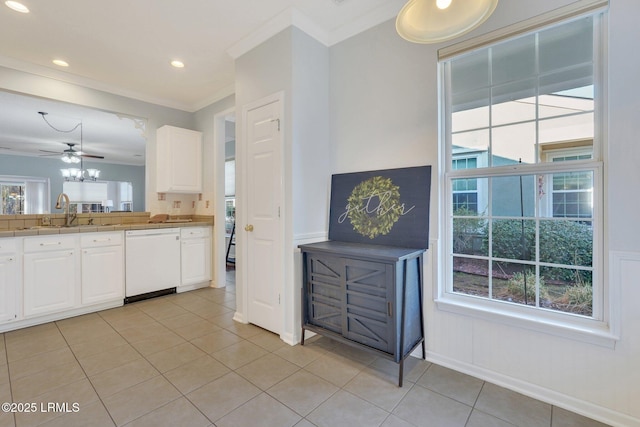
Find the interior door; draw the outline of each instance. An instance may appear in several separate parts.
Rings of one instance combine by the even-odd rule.
[[[245,261],[247,278],[248,321],[280,335],[282,326],[282,318],[280,302],[280,292],[283,274],[282,245],[280,213],[282,192],[282,137],[280,129],[280,101],[276,100],[247,111],[246,120],[247,149],[246,154],[247,198],[246,212],[247,224],[243,227],[246,233],[247,257]]]

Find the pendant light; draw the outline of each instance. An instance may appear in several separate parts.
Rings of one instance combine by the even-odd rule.
[[[417,43],[437,43],[458,37],[474,29],[483,23],[494,12],[499,0],[409,0],[398,14],[396,21],[396,29],[399,35],[409,41]]]

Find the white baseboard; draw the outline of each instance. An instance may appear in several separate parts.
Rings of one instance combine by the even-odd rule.
[[[427,351],[427,361],[452,369],[533,398],[615,427],[640,427],[640,420],[618,412],[551,390],[492,371],[435,353]]]

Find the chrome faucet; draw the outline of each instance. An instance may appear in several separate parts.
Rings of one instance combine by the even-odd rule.
[[[70,203],[68,195],[67,195],[63,192],[58,195],[56,204],[55,208],[58,209],[62,209],[61,203],[62,199],[64,199],[65,205],[64,204],[65,220],[65,226],[70,226],[72,222],[76,219],[76,214],[70,215],[69,210],[69,203]]]

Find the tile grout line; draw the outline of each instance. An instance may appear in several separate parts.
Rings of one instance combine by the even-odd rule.
[[[128,422],[130,423],[147,415],[180,399],[183,398],[187,401],[207,420],[214,426],[215,421],[211,420],[207,415],[203,413],[201,409],[185,394],[180,390],[165,376],[165,372],[160,372],[138,349],[134,347],[132,343],[124,337],[121,337],[138,352],[143,359],[149,363],[159,372],[159,376],[162,376],[180,395],[180,396],[149,412],[141,415],[135,419]],[[186,342],[191,344],[198,349],[206,354],[206,355],[223,364],[226,368],[235,373],[235,370],[231,368],[215,358],[212,354],[208,353],[205,349],[199,347],[195,344],[181,336]],[[212,323],[212,325],[217,326],[204,317],[188,308],[175,303],[171,301],[170,303],[185,310],[190,313],[195,315],[202,320]],[[157,323],[162,325],[172,332],[175,333],[172,329],[165,325],[157,318],[141,309],[139,310],[152,319]],[[215,302],[199,296],[197,297],[208,303],[221,305]],[[215,381],[215,379],[197,388],[188,392],[191,393]],[[220,330],[224,330],[230,333],[234,333],[226,328],[220,327]],[[237,336],[243,340],[238,342],[248,341],[244,337]],[[154,354],[167,350],[166,349],[153,353]],[[115,331],[121,336],[119,331]],[[177,345],[169,348],[173,348],[181,344]],[[166,372],[172,371],[170,370]]]
[[[98,399],[111,420],[114,426],[117,426],[117,424],[110,413],[100,395],[95,388],[95,387],[81,363],[78,359],[77,356],[71,347],[66,337],[58,325],[58,321],[53,321],[54,324],[64,340],[69,350],[78,364],[84,375],[86,379],[89,383],[94,391]],[[63,414],[58,415],[60,416],[53,418],[55,419],[60,418]],[[109,324],[110,328],[112,326]]]
[[[13,393],[13,386],[11,378],[11,371],[9,368],[9,361],[7,345],[6,338],[6,333],[2,333],[2,337],[4,346],[4,350],[6,363],[7,375],[9,383],[9,391],[11,402],[14,402]],[[13,421],[14,426],[17,426],[16,412],[12,413]]]
[[[130,421],[125,424],[129,424],[139,419],[152,413],[157,410],[166,406],[184,397],[191,405],[209,421],[214,424],[194,403],[166,377],[165,373],[161,372],[148,360],[146,356],[141,353],[138,349],[117,330],[107,321],[105,320],[115,332],[125,340],[141,357],[144,360],[152,366],[164,380],[168,382],[178,393],[180,396],[164,404],[159,407],[154,409],[149,412],[142,414],[138,417]],[[155,322],[162,325],[172,332],[174,332],[171,329],[152,316],[142,310],[138,308],[142,313],[151,318]],[[105,404],[105,409],[113,421],[113,419],[111,415]],[[151,380],[149,379],[135,385],[141,384],[145,382]],[[189,310],[188,311],[200,317],[197,313],[194,313]],[[174,303],[173,304],[186,310],[186,309]],[[190,341],[185,339],[185,342],[191,343]],[[196,346],[199,350],[205,351],[201,349]],[[118,426],[117,425],[114,420],[114,425]],[[176,347],[178,345],[171,347],[170,348]],[[152,354],[159,353],[157,352]],[[132,385],[131,387],[136,386]],[[209,354],[205,352],[205,354]]]

